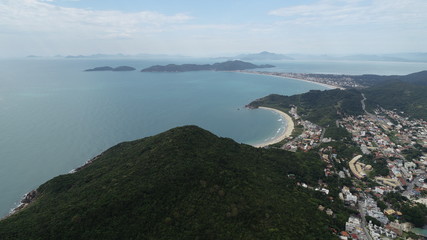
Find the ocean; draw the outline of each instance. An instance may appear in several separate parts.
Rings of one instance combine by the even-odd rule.
[[[254,100],[272,93],[288,95],[306,92],[313,89],[327,89],[320,85],[296,80],[230,72],[215,72],[209,71],[178,73],[140,73],[140,69],[157,64],[178,63],[214,63],[211,59],[150,60],[132,59],[61,59],[22,59],[0,60],[0,217],[5,215],[16,206],[23,195],[53,177],[68,172],[117,143],[147,137],[167,130],[174,127],[193,124],[206,129],[220,136],[231,138],[238,142],[250,144],[262,143],[276,134],[283,125],[278,115],[266,110],[247,110],[244,106]],[[272,71],[354,74],[406,74],[427,69],[427,63],[359,62],[328,62],[283,61],[279,62],[264,62],[278,66]],[[85,69],[101,66],[115,66],[126,65],[135,67],[139,71],[127,72],[84,72]]]

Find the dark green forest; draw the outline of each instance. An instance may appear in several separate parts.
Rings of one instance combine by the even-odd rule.
[[[404,115],[415,118],[427,119],[427,86],[417,85],[405,82],[397,81],[390,83],[384,84],[380,84],[373,87],[369,88],[363,90],[367,99],[367,108],[370,110],[374,109],[380,106],[386,109],[393,110],[395,109],[399,111],[404,112]]]
[[[319,179],[324,178],[323,170],[324,164],[315,153],[293,153],[281,150],[269,149],[259,149],[224,138],[219,138],[204,130],[194,126],[173,129],[155,136],[135,141],[118,144],[105,152],[92,163],[75,173],[58,176],[37,188],[37,197],[30,206],[0,222],[0,239],[334,239],[333,230],[342,230],[349,214],[342,206],[340,200],[332,202],[322,193],[300,187],[295,183],[304,182],[310,185],[315,185]],[[337,214],[333,217],[329,216],[323,211],[318,210],[319,204],[330,208]]]
[[[304,119],[315,123],[324,127],[335,125],[336,120],[340,119],[343,114],[352,115],[358,115],[363,113],[361,104],[362,96],[357,90],[343,90],[335,89],[333,90],[327,90],[323,91],[317,90],[312,90],[307,93],[289,96],[285,96],[274,94],[265,97],[252,102],[247,106],[254,107],[264,106],[284,110],[288,110],[293,106],[298,106],[298,114]]]

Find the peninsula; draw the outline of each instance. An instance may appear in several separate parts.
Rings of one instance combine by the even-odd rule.
[[[247,62],[236,60],[234,61],[228,61],[219,63],[209,64],[186,64],[178,65],[174,64],[162,65],[157,65],[146,68],[141,70],[141,72],[177,72],[200,71],[232,71],[252,69],[261,68],[271,68],[276,66],[267,64],[263,65],[257,65]]]
[[[105,66],[101,67],[97,67],[90,69],[88,69],[84,70],[87,72],[98,71],[132,71],[136,70],[135,68],[128,66],[120,66],[115,68],[108,66]]]

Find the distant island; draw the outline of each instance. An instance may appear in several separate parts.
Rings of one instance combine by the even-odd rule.
[[[246,60],[252,60],[250,61],[257,60],[294,60],[294,58],[288,56],[283,54],[271,53],[272,52],[263,51],[263,52],[251,54],[243,54],[236,56],[237,59]]]
[[[109,66],[104,66],[102,67],[96,67],[91,69],[87,69],[85,70],[86,72],[97,71],[132,71],[136,70],[135,68],[128,66],[121,66],[114,68],[113,68]]]
[[[233,61],[228,61],[220,63],[208,64],[181,64],[183,65],[170,64],[162,66],[163,65],[157,65],[146,68],[141,70],[141,72],[177,72],[200,71],[228,71],[243,70],[259,68],[271,68],[276,66],[267,64],[263,65],[257,65],[247,62],[237,60]]]

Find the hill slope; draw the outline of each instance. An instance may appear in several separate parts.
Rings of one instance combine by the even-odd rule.
[[[208,64],[184,64],[180,65],[172,64],[164,65],[166,66],[158,65],[152,66],[141,70],[141,72],[176,72],[199,71],[230,71],[250,69],[261,68],[268,68],[275,67],[272,65],[257,65],[247,62],[236,60],[232,61],[228,61],[220,63]]]
[[[410,74],[403,76],[402,81],[414,84],[427,86],[427,71],[420,71],[422,72],[418,72]]]
[[[344,90],[335,89],[331,90],[322,91],[318,90],[312,90],[306,93],[289,96],[284,96],[273,94],[252,102],[247,106],[252,107],[266,106],[284,110],[289,110],[291,106],[297,106],[299,115],[300,115],[305,119],[313,122],[324,127],[335,125],[335,121],[340,117],[339,114],[342,113],[356,115],[363,113],[361,102],[362,98],[361,94],[356,90]]]
[[[340,90],[336,89],[323,91],[313,90],[306,93],[289,96],[283,96],[275,94],[270,95],[251,102],[248,106],[253,107],[265,106],[280,109],[287,111],[293,106],[297,106],[299,115],[303,118],[324,127],[334,125],[336,120],[344,115],[355,115],[364,114],[361,103],[362,98],[361,93],[364,93],[367,99],[366,101],[367,111],[372,111],[379,106],[391,110],[395,109],[399,111],[403,111],[409,117],[416,118],[427,119],[427,86],[423,85],[427,83],[427,79],[423,77],[427,72],[420,72],[401,77],[399,81],[391,79],[377,83],[373,86],[358,90],[354,89]]]
[[[155,136],[135,141],[118,144],[105,152],[97,159],[74,174],[60,175],[37,188],[37,197],[28,207],[0,222],[0,239],[333,239],[330,228],[338,229],[348,219],[346,213],[335,209],[336,202],[331,202],[319,192],[315,192],[297,186],[295,182],[300,180],[312,185],[323,176],[323,164],[315,154],[293,153],[277,150],[258,149],[242,144],[238,144],[229,139],[220,138],[198,127],[190,126],[173,129]],[[318,210],[319,203],[329,207],[339,214],[333,218]],[[295,179],[286,177],[291,173],[296,175]]]
[[[413,73],[406,75],[391,75],[387,76],[379,75],[368,74],[362,75],[348,76],[358,83],[365,86],[372,86],[383,85],[391,82],[400,81],[417,85],[421,85],[426,86],[427,84],[427,71],[422,71],[414,73]]]
[[[367,106],[371,111],[378,106],[391,110],[394,109],[405,112],[409,117],[427,119],[427,86],[421,86],[406,82],[396,81],[398,82],[393,82],[381,84],[362,90],[367,98]],[[422,84],[421,79],[416,79],[417,84]]]

